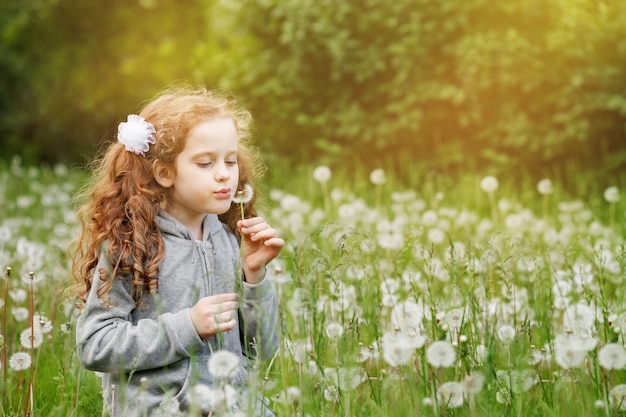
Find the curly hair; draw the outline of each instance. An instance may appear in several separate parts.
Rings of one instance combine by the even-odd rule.
[[[156,161],[173,166],[176,158],[184,148],[190,130],[199,123],[219,118],[232,118],[235,123],[239,137],[238,163],[239,167],[239,189],[248,183],[255,191],[251,200],[243,206],[246,217],[256,216],[255,202],[257,193],[255,179],[262,171],[258,156],[250,146],[251,134],[251,114],[233,99],[204,89],[179,88],[165,92],[146,105],[139,114],[156,128],[156,141],[144,155],[137,155],[127,151],[123,145],[116,141],[110,144],[102,155],[93,161],[91,180],[77,198],[80,205],[78,213],[82,228],[81,233],[74,243],[72,272],[77,283],[73,289],[78,296],[79,308],[84,303],[92,285],[92,278],[96,270],[100,256],[105,255],[111,262],[112,269],[101,268],[97,271],[105,284],[99,290],[98,295],[105,303],[114,278],[122,277],[132,280],[132,296],[138,305],[144,294],[157,293],[159,266],[165,255],[164,243],[155,220],[159,211],[167,205],[168,191],[157,183],[153,174],[153,166]],[[237,234],[236,224],[241,215],[240,206],[232,204],[229,210],[218,218]]]

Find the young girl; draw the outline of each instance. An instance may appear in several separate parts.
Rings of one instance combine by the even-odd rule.
[[[179,404],[181,410],[198,410],[215,415],[217,404],[223,406],[227,385],[245,388],[248,358],[271,358],[277,348],[277,312],[276,297],[272,283],[264,278],[265,266],[279,254],[284,242],[255,210],[254,183],[256,161],[246,144],[250,134],[250,114],[235,103],[204,90],[194,91],[183,90],[162,95],[119,126],[118,141],[111,144],[96,164],[92,183],[83,195],[85,202],[79,211],[82,227],[72,268],[78,281],[81,314],[77,326],[77,342],[80,361],[89,369],[103,373],[103,394],[107,413],[116,416],[177,415]],[[218,351],[227,351],[233,354],[219,356],[228,373],[209,371],[207,364]],[[251,415],[273,415],[260,401],[250,404],[237,404],[238,410],[250,409]]]

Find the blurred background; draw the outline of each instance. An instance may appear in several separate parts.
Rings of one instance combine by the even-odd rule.
[[[400,173],[411,170],[412,164],[427,164],[445,173],[465,170],[515,173],[517,169],[543,176],[560,169],[565,172],[592,171],[598,175],[619,176],[626,166],[626,2],[622,0],[224,0],[3,0],[0,4],[0,158],[9,159],[18,154],[26,162],[40,164],[66,163],[85,164],[106,140],[114,140],[118,123],[166,86],[180,81],[234,93],[254,114],[258,145],[267,158],[292,162],[365,167],[394,166]]]

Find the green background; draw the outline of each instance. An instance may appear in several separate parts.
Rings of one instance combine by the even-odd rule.
[[[228,91],[238,96],[255,115],[258,143],[264,154],[294,162],[358,165],[363,167],[398,166],[400,171],[414,163],[428,164],[448,172],[463,169],[511,172],[512,166],[542,176],[567,166],[603,175],[619,173],[626,163],[626,2],[615,0],[393,0],[223,0],[121,0],[99,1],[69,0],[4,0],[0,8],[0,144],[4,158],[20,155],[24,161],[38,163],[83,162],[91,158],[104,140],[114,140],[117,125],[165,86],[182,82]]]

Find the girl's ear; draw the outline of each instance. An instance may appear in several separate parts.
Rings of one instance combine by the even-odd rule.
[[[156,160],[153,164],[153,174],[158,184],[165,188],[169,188],[173,185],[174,177],[172,168],[166,165],[160,160]]]

